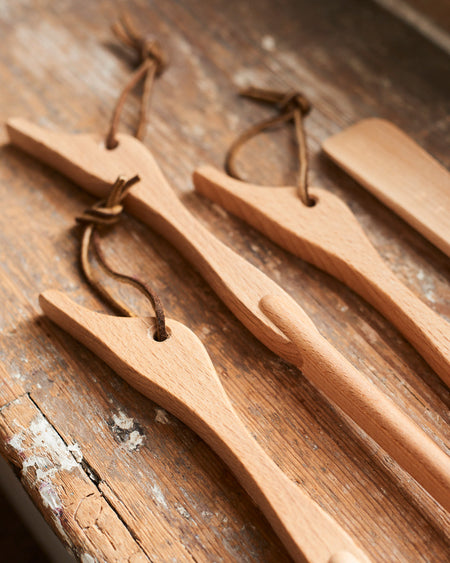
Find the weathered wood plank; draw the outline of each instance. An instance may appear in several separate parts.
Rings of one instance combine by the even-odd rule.
[[[143,562],[148,560],[129,532],[83,469],[81,465],[82,457],[77,443],[66,444],[28,396],[22,396],[0,410],[0,450],[3,456],[15,466],[20,473],[22,484],[65,544],[84,561],[91,561],[92,557],[109,561],[127,561],[131,563]]]
[[[450,318],[449,263],[443,255],[318,153],[321,141],[357,119],[377,115],[391,119],[448,167],[449,58],[411,29],[371,3],[345,0],[274,2],[262,0],[256,9],[246,2],[188,0],[128,6],[138,21],[167,45],[172,65],[156,85],[148,144],[185,203],[218,236],[277,281],[299,301],[323,333],[360,371],[370,378],[448,452],[450,393],[427,365],[384,319],[338,282],[283,251],[240,222],[191,192],[191,171],[200,163],[222,164],[225,149],[239,130],[268,112],[236,98],[236,86],[245,82],[280,88],[302,88],[311,98],[315,109],[307,119],[312,181],[342,196],[356,214],[374,245],[399,278],[441,315]],[[0,309],[0,360],[10,377],[3,404],[26,391],[66,444],[78,443],[85,462],[100,480],[98,488],[151,560],[288,561],[288,557],[267,524],[223,464],[192,432],[127,386],[98,359],[40,316],[37,293],[52,287],[68,291],[73,298],[94,309],[101,308],[79,276],[76,255],[78,240],[73,218],[93,201],[62,177],[15,150],[2,145],[0,177]],[[374,560],[443,561],[449,548],[450,518],[378,448],[327,404],[297,371],[276,358],[250,336],[171,246],[129,217],[105,241],[108,256],[119,270],[129,271],[151,282],[162,296],[170,316],[185,323],[202,337],[232,402],[252,433],[279,466],[355,537]],[[61,4],[42,0],[37,11],[29,2],[10,2],[0,13],[3,47],[0,53],[0,121],[17,114],[66,131],[104,132],[117,94],[129,75],[128,62],[111,49],[108,27],[117,15],[114,2]],[[287,135],[277,133],[257,139],[242,151],[239,166],[252,181],[276,184],[294,166],[292,147]],[[134,123],[137,109],[132,102],[125,109],[124,131]],[[149,312],[137,296],[126,294],[130,304],[143,313]]]

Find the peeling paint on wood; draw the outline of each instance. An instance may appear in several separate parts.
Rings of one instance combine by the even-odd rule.
[[[21,481],[47,520],[52,525],[62,541],[76,554],[82,555],[84,551],[89,550],[83,557],[97,557],[99,561],[128,561],[132,553],[140,556],[142,561],[149,561],[117,516],[107,503],[97,488],[88,477],[70,449],[35,405],[26,395],[9,404],[0,411],[0,453],[20,471]]]
[[[155,88],[147,143],[186,205],[219,237],[281,284],[305,309],[326,337],[368,377],[412,416],[443,448],[449,444],[449,392],[392,326],[341,284],[286,253],[218,207],[192,194],[191,173],[201,163],[221,165],[225,150],[239,130],[267,115],[267,109],[237,98],[235,83],[304,90],[315,106],[306,121],[313,182],[341,196],[349,204],[378,250],[397,275],[438,313],[450,318],[448,260],[318,153],[321,141],[357,119],[377,115],[391,119],[444,164],[448,165],[449,57],[373,4],[356,0],[290,1],[282,3],[262,0],[255,11],[248,2],[186,0],[126,5],[134,17],[168,48],[171,64]],[[99,360],[40,316],[37,294],[50,287],[64,290],[91,309],[103,309],[81,279],[77,264],[78,238],[73,219],[93,201],[63,178],[15,150],[1,146],[0,199],[9,203],[0,210],[0,359],[6,371],[0,377],[0,412],[1,452],[21,472],[25,459],[33,454],[42,460],[29,465],[21,480],[54,529],[67,536],[83,562],[115,560],[110,539],[104,535],[105,523],[111,520],[122,562],[145,556],[154,561],[249,561],[285,563],[289,558],[263,518],[220,460],[191,432],[175,419],[133,391]],[[339,521],[376,561],[443,561],[448,553],[450,520],[423,491],[370,441],[329,406],[299,374],[264,349],[242,327],[173,248],[135,220],[127,217],[107,237],[104,248],[117,268],[148,280],[161,295],[170,317],[180,320],[201,336],[231,400],[252,433],[283,470]],[[28,1],[0,3],[1,120],[17,115],[66,131],[104,132],[118,92],[130,75],[129,63],[110,48],[109,24],[117,17],[117,6],[109,1],[88,3],[39,1],[40,12]],[[261,136],[243,150],[238,163],[243,175],[255,182],[278,184],[294,179],[294,154],[289,130]],[[69,471],[42,463],[50,455],[27,430],[40,411],[59,437],[63,461],[78,464]],[[133,96],[124,111],[123,131],[131,131],[138,110]],[[148,307],[135,294],[126,294],[131,308],[148,315]],[[50,473],[40,491],[36,482],[37,470]]]

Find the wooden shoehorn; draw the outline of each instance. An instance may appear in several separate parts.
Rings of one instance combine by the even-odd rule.
[[[343,529],[283,473],[261,448],[238,417],[225,393],[212,363],[201,341],[184,324],[168,319],[170,337],[162,342],[155,341],[153,319],[115,317],[96,313],[76,304],[60,291],[48,291],[40,296],[41,307],[47,316],[100,357],[134,388],[172,413],[191,428],[223,459],[264,514],[296,562],[327,563],[344,563],[369,562],[368,558]]]
[[[298,348],[301,360],[301,368],[303,373],[312,384],[317,386],[328,397],[333,396],[336,404],[345,405],[345,412],[353,419],[364,419],[366,432],[387,451],[395,451],[395,460],[405,469],[445,508],[450,512],[450,457],[436,445],[434,441],[400,410],[392,407],[393,403],[366,378],[362,376],[319,332],[312,323],[307,324],[292,312],[290,301],[283,297],[267,295],[263,298],[260,304],[261,308]]]
[[[294,187],[264,187],[237,180],[212,167],[205,166],[194,172],[195,189],[253,226],[282,247],[340,280],[366,300],[390,321],[416,349],[446,384],[450,387],[450,325],[427,306],[392,273],[370,242],[349,207],[339,198],[328,191],[318,188],[310,188],[309,193],[317,203],[309,208],[301,202]]]
[[[104,197],[119,174],[131,177],[138,173],[142,180],[134,186],[124,202],[126,209],[170,241],[199,271],[228,307],[257,338],[278,355],[302,369],[302,357],[298,345],[290,340],[258,305],[266,295],[280,298],[283,303],[288,303],[291,313],[305,329],[316,330],[314,325],[301,307],[273,281],[218,240],[187,211],[167,182],[152,156],[145,146],[133,137],[125,135],[119,136],[119,146],[113,150],[107,150],[99,138],[89,135],[71,135],[49,131],[20,119],[8,122],[8,130],[12,143],[65,174],[90,193],[99,197]],[[424,466],[435,469],[437,477],[428,480],[428,473],[418,472],[416,463],[409,464],[410,457],[401,454],[403,433],[395,422],[402,413],[394,403],[386,399],[383,410],[378,415],[385,430],[378,443],[436,498],[436,487],[432,484],[441,478],[442,468],[434,467],[434,459],[440,458],[441,450],[421,429],[410,421],[405,428],[412,428],[411,441],[416,441],[421,452],[419,459],[428,459],[432,448],[434,453]],[[328,385],[330,367],[314,379],[314,384],[324,395],[352,418],[362,429],[376,440],[379,435],[366,415],[381,392],[367,379],[365,391],[346,400],[343,394],[336,394],[334,388]],[[442,503],[446,500],[440,494],[437,500]],[[336,377],[340,377],[341,371],[337,368]],[[341,388],[348,384],[344,378]],[[422,449],[422,443],[428,444]]]
[[[324,152],[350,175],[447,255],[450,256],[450,173],[430,155],[401,130],[387,120],[375,118],[360,121],[339,133],[328,138],[322,145]]]

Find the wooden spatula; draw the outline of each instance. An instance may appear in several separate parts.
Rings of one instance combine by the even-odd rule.
[[[387,120],[375,118],[360,121],[343,131],[325,140],[322,147],[326,154],[379,199],[446,254],[450,257],[450,173],[406,134]]]
[[[226,395],[210,359],[200,340],[184,324],[168,319],[169,339],[158,343],[154,338],[155,327],[152,319],[115,317],[96,313],[76,304],[61,292],[49,291],[40,296],[41,307],[47,316],[94,352],[131,385],[183,421],[208,443],[227,464],[264,514],[296,562],[327,563],[368,563],[369,559],[340,526],[291,481],[285,475],[265,453],[239,419]]]

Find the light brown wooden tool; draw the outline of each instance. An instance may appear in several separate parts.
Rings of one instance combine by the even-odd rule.
[[[360,121],[341,132],[326,139],[322,146],[325,153],[373,194],[446,254],[450,257],[450,173],[400,129],[387,120],[375,118]]]
[[[8,123],[9,136],[13,143],[67,175],[89,192],[99,197],[107,195],[111,185],[119,175],[132,176],[138,173],[141,178],[124,201],[126,208],[173,243],[196,267],[228,307],[255,336],[277,354],[302,369],[302,356],[297,343],[292,342],[258,306],[265,296],[279,297],[282,303],[289,303],[290,313],[300,324],[315,330],[314,325],[302,308],[273,281],[218,240],[186,210],[168,184],[150,153],[145,146],[133,137],[123,135],[119,137],[119,146],[113,150],[107,150],[99,139],[90,135],[74,135],[51,132],[22,120],[13,120]],[[390,401],[386,399],[378,415],[384,429],[382,447],[433,495],[438,495],[437,500],[442,503],[450,500],[437,493],[434,483],[442,481],[442,468],[434,460],[445,459],[440,449]],[[332,402],[351,416],[358,425],[372,437],[375,429],[366,415],[372,404],[378,405],[379,390],[367,380],[361,389],[365,392],[351,394],[351,401],[342,394],[336,394],[334,388],[327,383],[329,365],[322,377],[314,377],[315,386]],[[411,434],[410,441],[417,441],[418,447],[414,450],[427,471],[417,471],[418,466],[406,455],[400,455],[403,431],[395,421],[403,419]],[[336,378],[345,375],[337,364]],[[344,378],[341,386],[346,387],[348,381]],[[430,478],[430,472],[437,476]]]
[[[308,317],[300,319],[297,314],[292,312],[290,301],[283,297],[267,295],[261,302],[260,307],[297,347],[303,373],[311,383],[321,389],[327,397],[333,397],[336,404],[345,405],[344,411],[354,420],[364,420],[365,430],[379,444],[387,451],[395,451],[395,459],[404,468],[408,467],[408,471],[439,502],[450,512],[450,457],[440,449],[436,445],[411,419],[398,409],[392,407],[392,402],[367,379],[363,377],[318,331]]]
[[[206,166],[199,169],[194,173],[194,182],[196,190],[247,222],[284,248],[337,278],[365,299],[388,319],[416,349],[446,384],[450,386],[450,325],[428,307],[393,274],[367,238],[352,212],[342,200],[328,191],[318,188],[309,188],[309,194],[317,203],[309,208],[301,202],[294,187],[264,187],[237,180],[214,168]]]
[[[172,413],[194,430],[227,464],[267,518],[295,561],[316,563],[339,562],[345,563],[368,562],[368,558],[341,527],[291,481],[286,476],[265,453],[239,419],[226,395],[206,350],[195,334],[182,324],[168,319],[170,338],[160,343],[154,339],[154,324],[152,319],[115,317],[96,313],[76,304],[61,292],[49,291],[40,296],[41,307],[47,316],[94,352],[131,385],[143,394]]]

